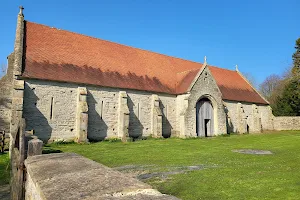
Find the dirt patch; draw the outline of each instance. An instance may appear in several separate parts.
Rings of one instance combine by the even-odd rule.
[[[232,150],[232,152],[242,153],[243,154],[247,154],[262,155],[267,155],[274,154],[270,151],[266,150],[262,150],[248,149],[239,149],[237,150]]]

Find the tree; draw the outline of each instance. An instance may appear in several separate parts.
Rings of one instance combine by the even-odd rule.
[[[273,110],[273,114],[276,116],[300,116],[300,38],[296,40],[295,52],[292,56],[293,60],[293,66],[289,68],[285,71],[281,77],[277,75],[272,75],[266,78],[266,79],[260,86],[260,92],[266,97],[270,104]]]
[[[298,77],[299,79],[300,75],[300,39],[299,37],[296,41],[296,45],[295,47],[296,51],[293,55],[292,58],[293,56],[293,62],[292,75]]]
[[[277,97],[275,102],[272,107],[273,109],[273,114],[276,116],[300,116],[300,81],[296,79],[292,79],[288,81],[288,82],[285,86],[282,95],[281,95]]]
[[[296,47],[295,45],[296,52],[292,55],[293,61],[293,65],[290,71],[290,73],[285,73],[286,75],[282,81],[281,82],[282,87],[283,89],[281,90],[279,95],[277,95],[273,92],[271,96],[275,97],[275,101],[271,103],[271,108],[272,106],[274,115],[279,116],[300,116],[300,39],[299,37],[296,41]]]
[[[257,82],[255,78],[251,73],[247,72],[244,72],[242,73],[243,75],[247,80],[253,87],[257,88]]]
[[[5,64],[1,64],[0,69],[0,78],[5,75],[7,69],[7,65]]]
[[[275,90],[277,90],[282,81],[281,77],[275,74],[271,74],[273,75],[268,76],[263,83],[259,85],[259,90],[262,95],[269,101],[272,99],[272,95],[274,95]]]

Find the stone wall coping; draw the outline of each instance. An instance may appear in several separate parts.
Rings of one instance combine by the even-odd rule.
[[[71,199],[140,199],[162,199],[169,200],[178,198],[162,194],[156,190],[152,189],[151,186],[136,179],[128,176],[82,156],[72,153],[59,153],[55,154],[47,154],[34,156],[30,157],[24,162],[27,169],[27,174],[32,180],[39,195],[45,200],[56,199],[62,199],[66,200]]]

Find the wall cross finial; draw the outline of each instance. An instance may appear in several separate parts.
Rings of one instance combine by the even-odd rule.
[[[236,65],[235,68],[236,71],[240,71],[238,69],[238,65]]]
[[[23,17],[23,13],[24,7],[23,6],[19,6],[20,12],[19,10],[19,15],[22,15]]]
[[[207,64],[207,57],[205,55],[204,60],[204,64]]]

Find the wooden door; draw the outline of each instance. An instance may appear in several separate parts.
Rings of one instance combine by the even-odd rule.
[[[201,100],[197,103],[196,110],[196,122],[197,132],[197,136],[204,137],[213,136],[214,130],[214,117],[213,108],[211,102],[207,99],[203,99],[205,100]]]

